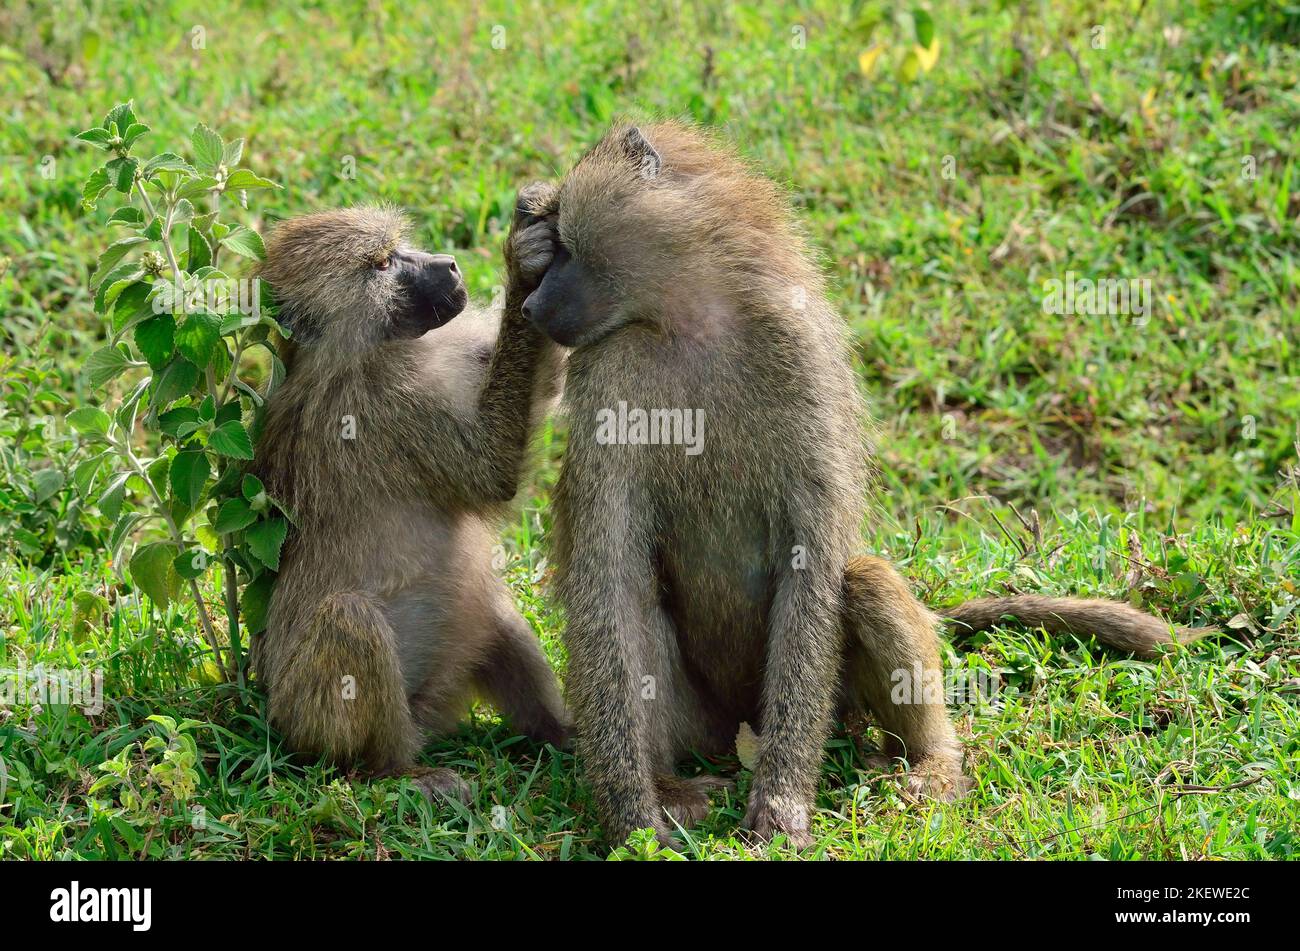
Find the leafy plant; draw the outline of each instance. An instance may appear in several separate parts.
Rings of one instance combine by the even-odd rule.
[[[191,134],[192,162],[169,150],[143,160],[131,152],[149,132],[129,102],[115,106],[99,125],[76,136],[111,156],[83,185],[83,204],[89,210],[114,191],[127,200],[106,221],[123,233],[102,252],[90,281],[95,310],[107,320],[109,343],[89,356],[84,368],[92,387],[106,391],[105,406],[76,408],[66,421],[96,450],[71,473],[84,495],[97,488],[98,509],[114,524],[108,541],[113,555],[130,545],[129,570],[134,585],[162,609],[186,587],[194,601],[205,638],[227,678],[242,678],[241,624],[251,634],[261,629],[290,515],[243,466],[251,460],[264,397],[239,376],[260,348],[270,362],[266,396],[283,380],[285,369],[273,346],[272,331],[289,336],[276,322],[257,279],[233,280],[222,268],[224,252],[255,260],[265,255],[262,238],[249,227],[218,220],[227,195],[245,209],[249,191],[280,187],[240,165],[244,140],[228,141],[200,122]],[[225,653],[199,585],[216,565],[220,568],[228,637]]]
[[[0,537],[9,538],[16,551],[32,563],[46,568],[56,555],[78,547],[86,533],[82,518],[82,498],[66,489],[77,459],[78,445],[47,415],[51,407],[68,406],[68,401],[59,391],[62,384],[49,359],[32,359],[32,353],[21,353],[0,362],[0,385],[4,386],[0,413]],[[37,335],[35,351],[44,350],[49,328],[47,323]]]

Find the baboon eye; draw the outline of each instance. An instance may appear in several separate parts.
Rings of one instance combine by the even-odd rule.
[[[391,265],[391,257],[387,256],[377,260],[373,264],[374,269],[381,271],[387,270]]]

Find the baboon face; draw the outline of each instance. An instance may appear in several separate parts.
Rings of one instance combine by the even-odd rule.
[[[782,190],[703,132],[673,121],[644,127],[616,126],[578,162],[562,182],[557,201],[558,246],[554,261],[524,311],[558,343],[577,348],[591,345],[630,325],[648,325],[668,334],[680,329],[708,331],[716,317],[751,299],[756,288],[797,285],[815,290],[820,287],[815,270],[805,259],[803,238],[792,224]]]
[[[677,248],[685,247],[679,228],[671,227],[675,212],[674,189],[658,179],[663,160],[638,128],[614,130],[589,152],[567,176],[559,192],[557,223],[558,242],[554,259],[538,288],[524,301],[524,314],[558,344],[576,348],[594,344],[626,325],[655,319],[647,306],[657,299],[659,289],[673,282],[672,264]]]
[[[428,254],[407,244],[408,221],[396,211],[382,208],[357,208],[309,215],[282,223],[272,234],[260,275],[274,289],[282,324],[292,333],[294,342],[307,347],[366,347],[391,340],[415,338],[449,321],[463,310],[469,298],[454,258],[447,254]]]
[[[540,285],[523,303],[523,315],[561,346],[575,347],[594,342],[616,329],[620,322],[618,300],[610,284],[561,244],[556,249],[555,256]]]

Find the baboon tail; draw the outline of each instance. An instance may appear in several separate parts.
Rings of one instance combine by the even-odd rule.
[[[1093,635],[1107,645],[1128,651],[1139,657],[1150,658],[1158,656],[1160,647],[1174,643],[1186,644],[1219,631],[1215,627],[1175,628],[1172,634],[1167,622],[1123,603],[1097,599],[1059,598],[1024,595],[1011,597],[977,599],[937,611],[940,616],[952,622],[956,633],[961,634],[984,630],[1009,617],[1029,626],[1040,626],[1051,633],[1066,633],[1082,636]]]

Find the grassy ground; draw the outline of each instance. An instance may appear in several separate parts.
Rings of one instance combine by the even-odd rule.
[[[498,282],[501,227],[517,184],[564,170],[614,115],[681,114],[716,126],[790,188],[826,261],[880,425],[883,514],[865,544],[896,559],[936,605],[987,592],[1079,593],[1129,598],[1181,622],[1226,624],[1229,637],[1138,663],[1085,642],[1010,628],[951,650],[951,665],[998,675],[1000,703],[956,711],[976,792],[957,805],[912,804],[863,760],[874,739],[831,741],[818,800],[817,855],[876,858],[1282,858],[1300,855],[1300,494],[1297,490],[1300,346],[1297,282],[1300,16],[1280,2],[933,5],[940,51],[933,70],[905,83],[894,70],[913,32],[906,5],[885,4],[885,23],[867,38],[857,4],[598,4],[550,15],[539,4],[483,3],[467,8],[385,3],[52,3],[0,12],[1,332],[5,339],[5,527],[48,514],[52,547],[40,557],[8,543],[0,570],[0,667],[91,667],[103,671],[105,711],[92,717],[65,706],[0,708],[0,857],[601,857],[591,805],[570,755],[532,747],[482,709],[459,735],[427,747],[426,762],[458,768],[476,784],[471,807],[429,806],[406,781],[366,782],[325,769],[293,767],[258,715],[205,676],[194,617],[183,605],[156,618],[95,545],[53,531],[77,513],[66,493],[26,495],[12,469],[64,457],[62,412],[89,399],[79,364],[104,336],[85,285],[103,230],[78,205],[94,156],[70,141],[115,102],[134,96],[159,150],[184,141],[197,119],[248,141],[246,162],[287,186],[255,208],[269,217],[382,198],[410,208],[426,246],[455,252],[480,295]],[[560,619],[543,598],[549,496],[564,438],[557,420],[516,519],[502,529],[517,598],[561,670]],[[1150,319],[1045,314],[1043,281],[1076,275],[1150,280]],[[710,859],[765,854],[734,838],[748,780],[689,835],[689,853]],[[151,736],[199,754],[199,782],[189,790]],[[875,41],[886,47],[868,79],[858,58]],[[31,393],[15,385],[17,372],[49,370]],[[108,600],[87,617],[85,591]]]

